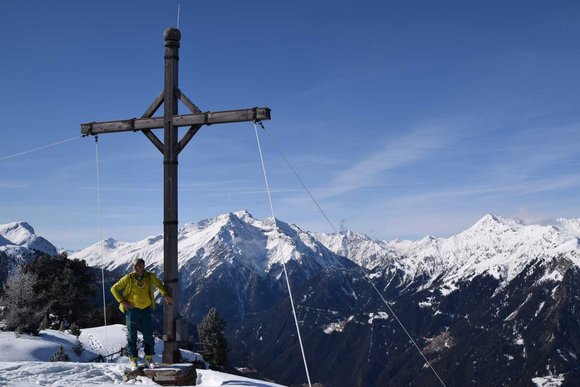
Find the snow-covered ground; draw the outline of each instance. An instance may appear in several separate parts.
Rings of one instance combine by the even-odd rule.
[[[78,357],[72,350],[77,338],[70,333],[51,330],[42,331],[39,336],[22,335],[17,336],[12,332],[0,332],[0,385],[21,386],[77,386],[96,385],[103,386],[124,384],[141,385],[157,385],[153,381],[145,377],[139,377],[126,383],[122,380],[128,364],[127,357],[117,357],[108,363],[100,363],[92,362],[96,357],[116,352],[126,343],[126,333],[124,325],[111,325],[113,326],[82,329],[79,339],[85,349]],[[208,370],[199,370],[196,385],[206,387],[220,386],[237,387],[264,387],[281,385]],[[71,361],[67,362],[48,362],[49,358],[57,351],[61,344]],[[198,354],[181,349],[183,357],[188,360],[202,359]],[[156,361],[161,363],[162,341],[156,341]]]
[[[552,376],[538,377],[532,379],[532,382],[538,387],[557,387],[562,385],[564,381],[564,376],[562,375],[556,375]]]

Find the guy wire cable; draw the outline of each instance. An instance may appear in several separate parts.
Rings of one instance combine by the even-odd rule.
[[[397,315],[390,306],[361,265],[357,265],[360,269],[367,280],[373,288],[405,333],[413,345],[417,350],[435,375],[441,384],[446,387],[446,385],[435,369],[433,367],[431,363],[426,357],[417,344],[398,317]],[[259,124],[267,135],[269,139],[279,153],[286,162],[289,167],[298,179],[301,184],[331,227],[335,233],[339,233],[324,211],[318,203],[312,194],[284,154],[261,122]],[[257,125],[254,123],[255,129]],[[257,128],[256,130],[256,137],[257,135]]]
[[[53,143],[46,145],[38,147],[24,151],[14,154],[0,157],[0,161],[6,160],[12,158],[44,149],[45,149],[64,143],[78,139],[82,138],[84,136],[76,136],[70,138]]]
[[[298,337],[308,383],[309,387],[312,387],[304,349],[303,345],[298,321],[288,275],[283,257],[281,258],[283,268],[290,300]],[[254,122],[254,127],[261,163],[263,173],[269,201],[274,224],[274,230],[282,237],[282,233],[279,231],[273,205],[266,171],[261,148],[256,122]],[[280,237],[277,238],[278,250],[282,256],[282,250],[280,244]]]

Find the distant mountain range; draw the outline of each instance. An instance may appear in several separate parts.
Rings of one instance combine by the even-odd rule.
[[[245,210],[185,225],[179,231],[180,310],[193,324],[197,324],[212,306],[227,320],[231,365],[255,371],[254,376],[275,379],[278,383],[303,384],[306,380],[281,263],[286,265],[297,310],[311,378],[327,386],[436,385],[440,383],[393,316],[394,312],[447,386],[485,385],[531,385],[534,378],[549,375],[560,375],[564,385],[580,379],[580,250],[578,245],[580,219],[561,219],[550,225],[527,224],[519,220],[487,215],[467,230],[450,238],[427,237],[417,241],[376,241],[361,233],[347,232],[336,234],[313,233],[271,218],[259,221]],[[103,267],[117,275],[127,272],[133,259],[140,256],[146,260],[148,269],[162,275],[163,266],[163,237],[159,234],[131,244],[110,239],[100,243],[74,253],[69,257],[83,259],[91,266]],[[26,259],[25,249],[46,251],[52,244],[35,234],[25,222],[0,225],[0,252],[6,260]],[[375,288],[390,305],[388,309]]]

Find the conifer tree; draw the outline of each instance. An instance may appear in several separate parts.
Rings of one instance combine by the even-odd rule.
[[[59,348],[49,359],[50,362],[57,362],[64,361],[62,362],[68,361],[70,360],[68,355],[65,351],[63,346],[61,345],[60,344]]]
[[[197,327],[200,341],[202,348],[202,354],[205,360],[210,363],[219,368],[225,368],[227,364],[227,358],[228,344],[224,333],[226,322],[219,315],[216,309],[212,308]]]
[[[75,343],[72,347],[73,352],[78,356],[82,356],[81,355],[84,350],[84,347],[77,336]]]
[[[19,269],[7,279],[4,288],[4,294],[0,300],[0,305],[4,305],[4,313],[5,329],[11,331],[17,331],[23,333],[38,334],[45,308],[40,310],[34,301],[35,293],[33,288],[37,278],[36,274]]]
[[[72,323],[69,329],[69,333],[70,333],[78,338],[79,337],[81,333],[81,329],[79,327],[76,323]]]
[[[49,329],[49,327],[48,316],[45,314],[41,322],[40,326],[40,330],[44,330]]]
[[[95,298],[97,281],[91,273],[85,261],[76,259],[69,260],[65,252],[57,256],[42,255],[36,258],[34,262],[28,265],[27,269],[36,274],[37,278],[34,288],[36,294],[35,305],[48,305],[50,314],[49,323],[53,328],[59,328],[60,323],[66,321],[65,325],[72,321],[76,321],[81,326],[87,326],[92,315],[92,311],[96,306],[94,302]],[[78,305],[88,306],[79,309]]]

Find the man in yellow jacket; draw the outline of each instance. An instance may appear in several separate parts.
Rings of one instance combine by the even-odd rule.
[[[127,337],[128,344],[127,349],[130,360],[131,370],[135,370],[138,368],[137,331],[141,331],[143,338],[145,356],[144,361],[146,367],[154,368],[155,364],[153,360],[154,348],[153,327],[151,313],[155,306],[154,286],[158,289],[167,304],[172,304],[173,300],[169,295],[165,287],[157,277],[152,273],[145,270],[145,264],[144,260],[139,258],[133,262],[133,272],[124,276],[116,283],[111,288],[111,292],[116,300],[120,303],[119,308],[126,315]]]

